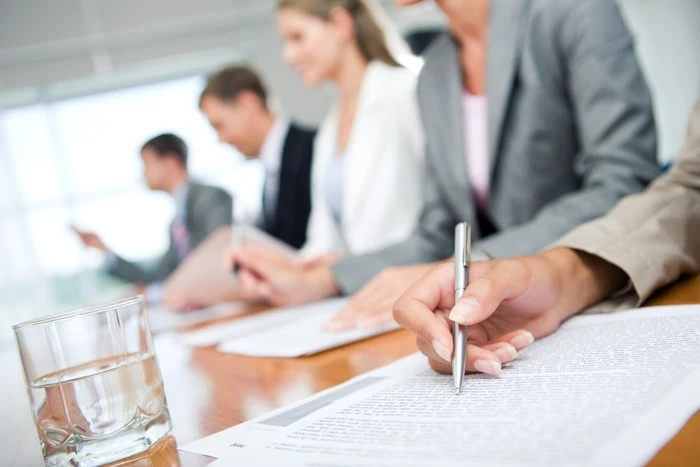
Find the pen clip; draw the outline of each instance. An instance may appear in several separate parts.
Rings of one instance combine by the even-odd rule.
[[[455,245],[458,250],[458,254],[455,259],[460,261],[462,267],[469,267],[471,260],[471,228],[470,224],[466,222],[463,222],[457,225],[455,234]]]

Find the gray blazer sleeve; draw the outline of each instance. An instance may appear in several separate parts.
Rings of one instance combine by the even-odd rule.
[[[559,198],[544,206],[532,220],[489,237],[475,244],[493,258],[507,258],[540,250],[580,224],[603,215],[615,205],[620,198],[643,190],[646,184],[658,175],[656,136],[651,97],[635,55],[632,38],[625,26],[618,7],[614,1],[580,1],[561,22],[556,40],[560,47],[567,87],[579,131],[582,149],[575,163],[575,170],[583,182],[579,190]]]
[[[681,275],[697,273],[700,269],[700,99],[695,106],[684,148],[670,172],[657,180],[644,192],[624,199],[606,216],[579,227],[557,242],[557,246],[563,246],[580,250],[600,257],[622,269],[629,277],[634,288],[636,305],[640,304],[657,289],[678,279]]]
[[[375,253],[344,258],[331,266],[332,271],[339,287],[344,294],[351,294],[356,292],[382,270],[388,266],[400,266],[412,264],[432,262],[446,258],[452,254],[451,250],[453,242],[452,236],[455,222],[440,191],[440,187],[433,175],[432,163],[437,159],[428,154],[425,178],[423,183],[424,195],[424,205],[417,229],[407,240]]]
[[[165,280],[176,268],[178,264],[176,252],[171,240],[169,248],[164,255],[157,259],[151,267],[128,261],[116,255],[114,264],[108,268],[108,272],[112,275],[125,281],[132,283],[141,283],[148,284]]]

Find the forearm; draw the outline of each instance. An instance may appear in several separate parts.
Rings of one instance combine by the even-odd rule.
[[[163,281],[175,267],[170,266],[167,256],[159,259],[154,268],[146,268],[139,264],[127,261],[117,255],[114,260],[108,267],[108,272],[112,275],[127,282],[148,284],[152,282]]]
[[[568,248],[557,247],[540,254],[549,264],[558,288],[560,299],[557,308],[560,314],[561,322],[579,313],[588,307],[604,299],[623,287],[628,279],[627,275],[618,267],[596,256],[581,251]]]
[[[441,260],[451,255],[451,238],[433,240],[421,234],[420,230],[405,241],[386,248],[376,253],[357,256],[352,256],[344,258],[332,265],[331,269],[340,290],[345,294],[349,295],[356,292],[383,270],[388,267],[406,266],[423,263],[428,263]]]

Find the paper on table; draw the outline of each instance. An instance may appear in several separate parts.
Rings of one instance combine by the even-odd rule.
[[[283,460],[285,465],[538,465],[641,465],[648,461],[700,406],[700,305],[681,307],[658,307],[604,315],[581,316],[568,321],[560,330],[523,351],[520,358],[507,367],[501,379],[469,374],[461,395],[453,394],[451,377],[432,373],[423,357],[416,354],[307,399],[183,447],[187,451],[227,459],[216,465],[229,465],[234,460],[247,460],[262,463]]]
[[[193,311],[182,312],[163,306],[148,306],[147,313],[151,332],[155,334],[201,323],[222,317],[233,316],[241,313],[245,311],[244,305],[240,303],[225,303],[202,309]]]
[[[326,332],[321,329],[321,325],[342,309],[347,303],[349,299],[333,299],[305,306],[279,309],[238,319],[230,323],[215,326],[187,334],[182,338],[185,343],[196,346],[209,346],[219,343],[218,349],[223,352],[259,357],[294,357],[309,355],[385,333],[398,328],[395,323],[366,329],[356,329],[343,332]]]

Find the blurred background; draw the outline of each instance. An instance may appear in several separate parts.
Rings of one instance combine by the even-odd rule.
[[[167,131],[183,136],[190,148],[190,170],[195,178],[227,189],[235,198],[235,217],[254,215],[259,209],[263,172],[259,162],[247,162],[232,148],[221,143],[196,106],[207,75],[225,65],[250,63],[261,72],[279,107],[300,122],[319,124],[330,103],[329,90],[305,90],[295,72],[280,60],[281,43],[275,24],[273,0],[0,0],[0,342],[9,342],[12,323],[105,298],[121,284],[101,273],[102,255],[85,249],[68,227],[73,225],[100,233],[114,251],[133,261],[154,257],[166,249],[168,225],[175,208],[167,195],[150,192],[143,182],[139,148],[150,136]],[[638,43],[638,51],[655,100],[660,137],[660,162],[672,162],[683,141],[687,117],[700,85],[700,0],[622,0],[621,5]],[[388,0],[380,2],[390,19],[418,54],[444,26],[443,18],[431,2],[400,11]]]

